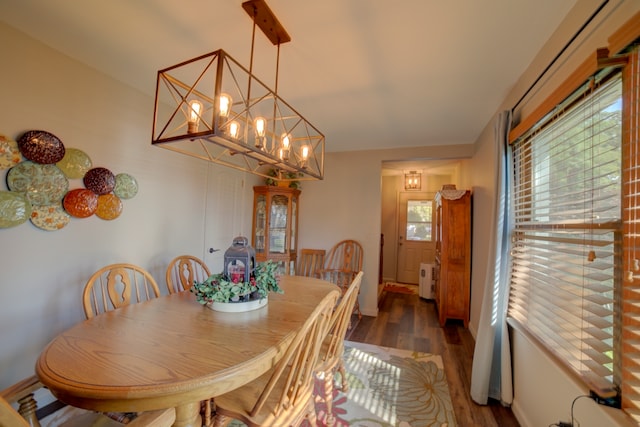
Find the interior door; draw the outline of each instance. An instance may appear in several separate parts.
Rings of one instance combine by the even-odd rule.
[[[252,200],[251,195],[247,196],[245,192],[244,178],[245,173],[231,168],[211,164],[208,168],[207,177],[206,213],[205,222],[204,260],[212,273],[218,273],[223,271],[225,251],[232,245],[233,238],[242,235],[246,236],[251,242],[250,229],[247,231],[244,200]]]
[[[398,208],[398,244],[396,280],[401,283],[418,284],[420,263],[433,263],[435,259],[435,242],[433,230],[434,192],[400,192]]]

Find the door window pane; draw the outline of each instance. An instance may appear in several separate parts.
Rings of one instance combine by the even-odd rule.
[[[409,200],[407,203],[407,222],[406,239],[416,241],[432,241],[432,214],[433,200]]]

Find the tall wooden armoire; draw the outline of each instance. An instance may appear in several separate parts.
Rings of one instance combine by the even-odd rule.
[[[464,323],[464,327],[468,326],[470,307],[471,249],[471,192],[467,190],[458,190],[453,186],[446,186],[436,194],[436,223],[435,292],[434,296],[438,312],[440,326],[444,325],[448,319],[461,319]]]

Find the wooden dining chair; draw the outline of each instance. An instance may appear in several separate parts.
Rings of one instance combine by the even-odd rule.
[[[169,264],[166,271],[166,282],[169,294],[177,293],[191,288],[195,282],[202,283],[211,275],[210,271],[205,263],[200,259],[194,256],[188,255],[180,255],[173,259]],[[210,398],[201,402],[201,415],[203,422],[203,426],[210,427],[213,422],[213,418],[212,407],[213,403]]]
[[[54,401],[43,408],[47,415],[37,419],[37,412],[40,408],[34,394],[44,389],[44,385],[33,375],[21,381],[0,392],[0,427],[39,427],[43,426],[52,427],[94,426],[109,427],[123,426],[138,427],[169,427],[175,422],[175,412],[174,408],[138,413],[121,414],[111,413],[106,414],[89,411],[63,404],[58,401]]]
[[[240,420],[250,427],[265,426],[298,426],[304,419],[308,419],[311,425],[316,425],[316,421],[313,393],[314,370],[323,340],[327,334],[332,312],[337,300],[337,292],[329,294],[321,301],[296,335],[283,356],[274,367],[255,380],[228,393],[215,397],[216,414],[214,420],[214,427],[222,427],[231,418]]]
[[[361,244],[354,240],[342,240],[332,247],[326,258],[324,267],[317,272],[318,277],[336,284],[345,292],[350,283],[354,280],[358,272],[362,271],[363,255],[363,249]],[[360,320],[362,316],[357,299],[354,309]]]
[[[325,249],[300,249],[300,256],[297,261],[296,275],[311,277],[316,277],[316,272],[320,270],[324,267],[324,261],[326,253]]]
[[[83,293],[83,305],[86,318],[91,318],[98,314],[112,310],[132,303],[144,301],[160,296],[160,290],[155,280],[148,272],[137,266],[125,263],[119,263],[106,266],[94,273],[86,283]]]
[[[316,375],[324,384],[323,390],[324,394],[323,398],[326,404],[326,427],[334,426],[335,420],[332,409],[335,370],[338,370],[341,377],[341,391],[346,392],[348,387],[343,359],[344,347],[344,340],[348,329],[351,323],[351,316],[356,303],[361,285],[363,274],[361,270],[348,287],[344,293],[332,315],[328,333],[323,342],[319,358],[317,362]]]
[[[211,274],[205,263],[199,258],[189,255],[182,255],[173,259],[169,264],[166,273],[166,281],[169,294],[175,293],[190,289],[193,285],[194,281],[201,283],[208,278]]]

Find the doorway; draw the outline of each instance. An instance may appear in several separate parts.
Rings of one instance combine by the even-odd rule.
[[[447,184],[460,184],[463,159],[448,159],[446,160],[400,161],[386,161],[382,163],[381,176],[382,185],[381,192],[381,232],[384,244],[381,248],[381,265],[382,275],[381,285],[387,282],[418,283],[420,263],[433,263],[435,256],[435,242],[430,246],[406,240],[406,226],[400,212],[406,212],[405,200],[416,200],[433,198],[437,191]],[[418,171],[421,175],[421,190],[406,190],[404,175],[407,170]],[[406,251],[401,255],[401,248]],[[400,235],[404,241],[398,240]],[[421,195],[419,198],[413,195]]]
[[[435,259],[435,243],[432,223],[433,225],[434,202],[435,192],[400,192],[398,200],[397,260],[396,281],[401,283],[418,284],[420,267],[421,262],[432,263]]]

